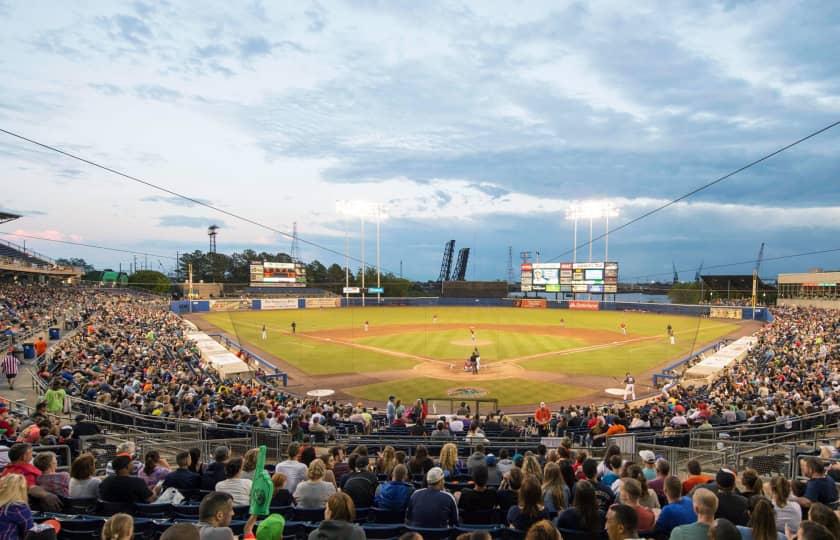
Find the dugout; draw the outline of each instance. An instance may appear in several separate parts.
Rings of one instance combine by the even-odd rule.
[[[452,298],[506,298],[508,291],[508,284],[503,281],[447,281],[442,283],[441,292],[441,297]]]

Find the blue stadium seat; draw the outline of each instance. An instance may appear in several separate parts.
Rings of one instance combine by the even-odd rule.
[[[395,511],[376,508],[371,508],[371,509],[368,515],[368,521],[372,523],[389,524],[394,524],[398,523],[401,524],[405,522],[405,511]]]
[[[400,536],[404,528],[403,524],[388,524],[366,523],[363,528],[368,539],[388,539]]]
[[[295,521],[310,522],[319,522],[324,520],[324,508],[316,509],[305,509],[294,507],[293,517]]]
[[[66,514],[92,514],[95,512],[98,505],[98,499],[94,497],[92,498],[62,498],[62,511]]]
[[[452,530],[449,528],[435,528],[415,527],[410,525],[405,527],[405,530],[415,532],[421,535],[424,540],[449,540]]]
[[[146,518],[163,519],[172,517],[173,513],[171,504],[149,504],[135,503],[133,515],[139,517]]]

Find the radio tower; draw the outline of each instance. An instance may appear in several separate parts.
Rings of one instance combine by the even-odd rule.
[[[297,229],[297,223],[293,222],[292,238],[291,243],[290,252],[290,256],[293,262],[297,262],[299,259],[299,249]]]
[[[209,247],[209,253],[214,254],[216,253],[216,241],[217,231],[220,227],[214,224],[208,227]]]
[[[509,246],[508,251],[507,277],[508,284],[512,284],[514,281],[513,258],[512,246]]]

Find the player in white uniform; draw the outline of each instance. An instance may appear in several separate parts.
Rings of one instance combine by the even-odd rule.
[[[476,347],[474,351],[475,357],[476,369],[476,373],[480,371],[481,368],[480,363],[480,354],[477,348]]]
[[[470,328],[470,335],[472,342],[472,343],[475,347],[476,341],[476,334],[474,328]]]
[[[624,380],[625,386],[623,399],[626,401],[628,400],[628,395],[631,396],[631,400],[636,400],[635,387],[635,380],[628,371]]]
[[[261,338],[262,340],[266,340],[267,338],[267,330],[265,325],[263,325],[261,331]]]

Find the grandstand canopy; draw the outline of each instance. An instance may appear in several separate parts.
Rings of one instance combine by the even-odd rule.
[[[15,220],[21,217],[20,215],[15,214],[8,212],[0,210],[0,224]]]
[[[753,277],[750,273],[746,275],[702,275],[701,278],[707,290],[718,291],[730,291],[731,293],[752,294],[752,283]],[[775,291],[776,288],[763,282],[759,276],[757,283],[757,291]]]

